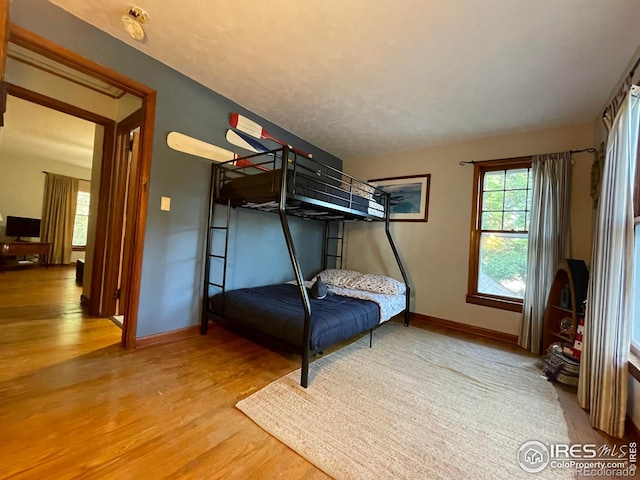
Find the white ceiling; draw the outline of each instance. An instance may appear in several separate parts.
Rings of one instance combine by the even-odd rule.
[[[249,1],[245,0],[135,0],[150,15],[145,42],[135,42],[120,27],[120,17],[131,4],[121,0],[49,0],[68,11],[312,143],[340,157],[347,158],[454,142],[466,139],[594,121],[640,42],[636,33],[640,20],[640,4],[635,0],[327,0],[312,2],[296,0]]]
[[[5,126],[0,129],[0,151],[2,155],[13,156],[26,159],[35,159],[65,163],[90,169],[92,164],[95,129],[95,124],[61,112],[9,95],[7,99],[7,110],[5,114]]]

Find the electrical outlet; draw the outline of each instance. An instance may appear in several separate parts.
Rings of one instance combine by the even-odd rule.
[[[171,202],[171,198],[162,196],[161,199],[161,210],[164,211],[170,211]]]

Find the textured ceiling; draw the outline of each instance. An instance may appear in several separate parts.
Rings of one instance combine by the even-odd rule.
[[[130,39],[120,27],[120,17],[131,3],[116,0],[50,0],[66,10],[310,142],[344,159],[520,131],[593,121],[638,46],[637,27],[640,21],[638,0],[325,0],[316,3],[293,0],[248,1],[212,0],[135,0],[152,18],[145,28],[148,37],[143,43]]]
[[[52,161],[66,163],[90,169],[92,165],[95,124],[72,116],[8,95],[7,100],[7,110],[5,114],[5,126],[0,129],[0,155],[15,156],[26,159],[31,158],[47,161]]]

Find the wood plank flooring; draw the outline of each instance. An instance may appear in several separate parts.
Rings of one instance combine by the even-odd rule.
[[[73,282],[74,270],[66,268],[11,271],[0,275],[0,427],[2,434],[0,453],[0,478],[31,479],[116,478],[275,478],[324,479],[328,477],[304,459],[264,432],[234,407],[237,401],[297,367],[298,358],[283,356],[213,326],[207,336],[132,352],[121,350],[120,343],[121,330],[108,319],[91,318],[84,314],[79,304],[80,290]]]
[[[91,479],[95,478],[148,479],[242,479],[253,478],[322,479],[329,478],[307,461],[263,431],[234,407],[238,401],[299,366],[299,357],[274,352],[212,325],[208,335],[131,352],[120,348],[121,330],[109,320],[86,316],[79,304],[81,288],[75,285],[73,268],[28,269],[0,274],[0,435],[0,479]],[[573,441],[607,440],[589,427],[584,415],[572,399],[572,393],[560,390]],[[515,349],[495,342],[483,341],[499,348]]]

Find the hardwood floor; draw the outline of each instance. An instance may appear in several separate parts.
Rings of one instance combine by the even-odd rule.
[[[74,271],[70,267],[13,271],[0,275],[0,428],[2,443],[0,450],[0,478],[25,479],[62,479],[119,478],[127,479],[186,478],[253,478],[324,479],[328,477],[304,459],[263,431],[233,406],[239,400],[298,367],[299,358],[274,352],[212,325],[208,335],[131,352],[120,348],[121,330],[108,319],[86,316],[79,304],[80,290],[73,281]],[[571,399],[571,393],[561,391],[561,400],[566,413],[573,442],[590,442],[601,437],[588,426],[584,414]],[[517,348],[484,340],[498,348]]]
[[[135,479],[158,478],[273,478],[325,479],[329,478],[304,459],[263,431],[233,406],[239,400],[299,366],[296,356],[287,357],[260,347],[213,325],[208,336],[130,352],[122,350],[119,343],[121,330],[108,319],[91,318],[84,314],[79,304],[80,290],[73,282],[74,272],[66,267],[13,271],[0,275],[0,430],[2,434],[0,453],[0,478],[30,479],[113,478]]]

